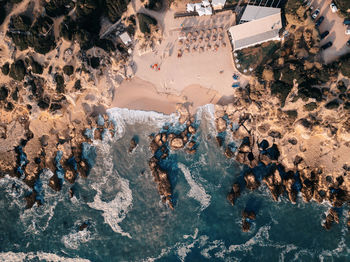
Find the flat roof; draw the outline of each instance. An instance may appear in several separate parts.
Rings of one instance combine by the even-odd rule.
[[[280,8],[265,7],[261,6],[247,5],[245,10],[241,18],[241,21],[251,21],[256,20],[269,16],[277,14],[280,14],[281,10]]]
[[[234,26],[230,27],[228,30],[232,38],[232,42],[234,50],[242,49],[242,48],[256,44],[279,38],[279,31],[282,27],[281,15],[278,13],[263,18]]]

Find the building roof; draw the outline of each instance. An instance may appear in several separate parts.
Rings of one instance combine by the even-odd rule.
[[[212,9],[209,5],[208,7],[202,7],[198,9],[195,10],[197,11],[199,16],[208,15],[212,15]]]
[[[232,42],[234,50],[238,50],[250,46],[264,42],[275,39],[279,39],[279,31],[282,27],[281,16],[279,12],[275,14],[245,23],[230,27],[229,32],[232,38]]]
[[[245,21],[246,22],[255,20],[263,18],[271,15],[280,14],[281,10],[280,8],[265,7],[261,6],[247,5],[245,10],[241,18],[241,21]]]
[[[128,33],[126,32],[125,32],[120,35],[119,36],[122,41],[125,45],[127,45],[132,42],[132,41]]]
[[[214,8],[217,7],[223,7],[225,4],[226,0],[212,0],[212,5]]]
[[[190,3],[188,3],[187,6],[187,12],[193,12],[195,9],[195,5]]]

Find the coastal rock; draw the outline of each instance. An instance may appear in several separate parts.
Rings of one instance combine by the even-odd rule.
[[[330,230],[333,223],[336,222],[334,223],[339,223],[339,218],[338,214],[334,209],[330,209],[328,212],[328,216],[327,214],[326,219],[323,225],[322,225],[326,230]]]
[[[218,118],[216,122],[216,123],[217,130],[219,133],[222,132],[226,131],[227,125],[226,120],[225,120],[222,118]]]
[[[171,148],[175,150],[180,149],[184,147],[184,142],[182,138],[175,138],[171,140],[170,144]]]
[[[227,196],[227,200],[232,204],[230,205],[234,206],[236,200],[240,195],[240,187],[238,183],[235,183],[232,187],[231,191]]]
[[[254,190],[258,188],[260,184],[259,183],[256,179],[253,173],[251,172],[248,173],[244,175],[244,179],[246,183],[246,188],[250,190]]]
[[[250,229],[252,222],[256,219],[256,215],[255,212],[251,211],[244,210],[243,212],[242,210],[242,231],[244,232],[248,232]]]
[[[133,137],[130,142],[129,151],[129,153],[134,152],[132,151],[136,148],[137,144],[137,141],[135,137]]]
[[[187,127],[189,128],[187,129],[190,134],[195,134],[196,133],[196,129],[191,125]]]
[[[162,146],[163,144],[162,137],[162,133],[161,135],[160,133],[156,135],[154,139],[154,141],[158,147]]]

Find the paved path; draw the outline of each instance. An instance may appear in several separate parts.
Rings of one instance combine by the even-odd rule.
[[[321,40],[321,46],[329,41],[333,42],[333,46],[329,48],[322,52],[322,58],[324,59],[325,63],[329,63],[337,60],[341,56],[345,54],[350,52],[350,48],[345,44],[349,40],[350,36],[344,34],[346,28],[343,24],[344,18],[340,17],[338,13],[332,13],[330,6],[331,0],[314,0],[312,4],[316,10],[318,8],[320,9],[320,13],[319,17],[324,15],[325,19],[322,23],[319,28],[320,32],[321,33],[327,30],[329,31],[329,35],[325,39]]]

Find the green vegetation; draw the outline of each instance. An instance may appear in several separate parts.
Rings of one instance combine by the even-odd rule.
[[[8,96],[9,93],[7,88],[4,86],[3,85],[0,89],[0,101],[4,101]]]
[[[325,105],[326,108],[330,110],[337,109],[339,106],[340,105],[338,101],[336,100],[337,99],[333,100],[329,102]]]
[[[21,81],[23,80],[26,73],[26,69],[23,60],[17,60],[11,65],[9,75],[12,78],[16,80]]]
[[[2,66],[1,70],[4,75],[8,75],[10,70],[9,63],[7,62]]]
[[[304,106],[304,110],[308,111],[312,111],[316,109],[318,107],[317,103],[313,102],[311,102],[305,105]]]
[[[63,72],[67,75],[69,76],[73,74],[74,70],[74,67],[70,65],[65,65],[63,68]]]
[[[93,58],[89,59],[89,64],[92,68],[97,69],[99,67],[100,63],[100,59],[97,57],[91,57]]]
[[[349,13],[346,11],[350,9],[350,1],[348,0],[334,0],[334,1],[336,4],[338,8],[345,16],[349,16]]]
[[[64,91],[65,84],[64,86],[64,79],[62,75],[58,74],[56,74],[55,77],[56,87],[56,91],[59,93],[64,93],[65,89]]]
[[[12,16],[10,21],[9,30],[6,34],[12,39],[14,43],[20,50],[24,50],[29,47],[33,47],[35,51],[41,54],[45,54],[50,51],[56,46],[53,31],[53,23],[52,19],[46,16],[45,17],[41,16],[36,19],[33,25],[30,18],[24,15]]]
[[[46,12],[48,16],[55,18],[63,15],[67,15],[69,12],[74,6],[74,2],[70,0],[52,0],[48,1],[44,1],[44,7]]]
[[[152,17],[142,13],[138,13],[137,16],[137,18],[139,22],[140,31],[145,34],[146,33],[150,33],[150,25],[152,25],[156,26],[157,24],[157,20]]]
[[[145,5],[145,8],[150,9],[155,11],[159,11],[162,10],[163,6],[163,0],[150,0],[147,2],[149,3]]]
[[[33,57],[29,57],[28,59],[28,56],[25,60],[26,64],[31,66],[32,72],[32,73],[37,74],[42,74],[43,72],[43,66],[39,63],[36,61],[35,61]]]
[[[340,69],[341,73],[345,76],[350,77],[350,54],[343,56],[340,60]]]
[[[296,110],[287,110],[289,111],[285,111],[285,112],[289,118],[290,118],[294,120],[298,117],[298,114]]]
[[[75,85],[74,83],[74,87],[76,90],[80,90],[81,88],[81,81],[80,80],[76,80]]]
[[[131,1],[129,0],[117,0],[119,1],[111,0],[104,0],[105,11],[107,16],[112,23],[113,23],[119,20],[124,12],[126,11],[128,3]]]
[[[286,99],[293,86],[284,82],[280,81],[276,81],[272,83],[271,89],[271,93],[279,98],[281,102],[281,106],[283,107]]]
[[[267,60],[269,60],[276,50],[278,50],[281,46],[279,42],[271,41],[272,42],[263,43],[263,44],[237,51],[237,59],[240,61],[236,63],[240,64],[240,66],[239,71],[243,72],[245,70],[243,69],[249,70],[249,68],[253,68],[251,69],[256,70],[261,74],[264,68],[263,64],[265,64]],[[261,65],[260,69],[258,67]]]

